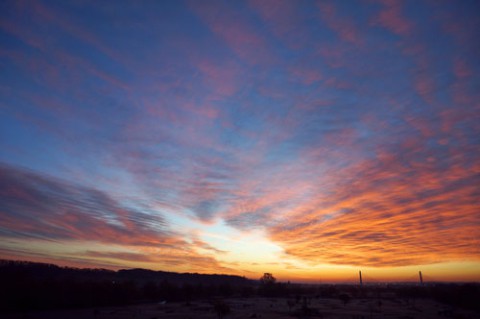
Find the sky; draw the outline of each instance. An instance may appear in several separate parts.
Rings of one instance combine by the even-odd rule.
[[[365,280],[417,280],[418,270],[430,281],[480,281],[480,30],[480,1],[445,1],[299,1],[277,0],[239,1],[36,1],[6,0],[0,2],[0,258],[38,261],[78,267],[143,268],[167,271],[234,274],[257,279],[266,271],[279,279],[314,282],[354,281],[361,269]]]

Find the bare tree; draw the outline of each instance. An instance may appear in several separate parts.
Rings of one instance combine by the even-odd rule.
[[[275,284],[276,280],[276,278],[270,273],[264,273],[264,274],[260,279],[260,283],[264,285],[271,285]]]

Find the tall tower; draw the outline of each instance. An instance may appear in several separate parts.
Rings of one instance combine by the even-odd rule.
[[[422,273],[423,272],[419,271],[419,275],[420,285],[423,286],[423,280]]]
[[[362,275],[361,271],[359,271],[359,278],[360,286],[363,286]]]

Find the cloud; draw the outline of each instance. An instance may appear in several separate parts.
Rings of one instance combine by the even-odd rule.
[[[155,212],[146,213],[135,209],[125,207],[104,192],[18,168],[1,164],[0,170],[0,193],[2,218],[0,222],[0,235],[6,242],[1,248],[2,254],[8,256],[36,256],[43,261],[48,255],[68,261],[85,265],[94,263],[119,267],[141,263],[152,266],[174,267],[174,269],[206,272],[227,271],[231,273],[236,271],[219,264],[214,255],[225,253],[197,238],[191,244],[179,234],[169,229],[163,217]],[[45,243],[38,245],[36,253],[25,247],[23,254],[19,249],[13,249],[8,247],[25,241]],[[103,250],[78,250],[85,243],[91,243],[90,247],[112,247],[115,251]],[[78,251],[74,254],[63,252],[64,245],[75,247]],[[58,250],[52,255],[51,249]],[[56,248],[50,248],[53,242]]]
[[[276,58],[270,51],[264,38],[258,33],[251,20],[246,15],[242,15],[241,10],[227,6],[222,1],[213,1],[206,3],[200,3],[192,1],[188,3],[191,9],[205,24],[214,34],[224,41],[225,44],[242,60],[253,65],[269,63]]]
[[[89,257],[94,257],[95,259],[102,258],[106,258],[126,261],[141,262],[154,262],[155,260],[152,256],[139,253],[123,252],[110,252],[92,251],[88,250],[90,251],[86,251],[85,255]]]
[[[117,6],[42,2],[29,6],[24,2],[9,3],[0,24],[5,45],[0,54],[5,71],[0,78],[2,155],[1,178],[0,235],[17,243],[43,242],[42,256],[74,258],[52,244],[91,244],[95,247],[78,247],[78,257],[89,263],[96,258],[106,264],[170,266],[182,270],[231,268],[223,260],[235,255],[200,232],[207,229],[219,240],[226,228],[242,234],[267,233],[273,246],[285,249],[289,260],[312,265],[324,263],[389,266],[478,258],[478,240],[471,235],[479,228],[475,212],[478,178],[478,104],[477,20],[471,5],[421,3],[414,14],[409,3],[390,1],[359,3],[271,1],[231,2],[189,2]]]
[[[323,22],[327,24],[329,28],[336,32],[340,38],[344,41],[357,45],[361,45],[363,42],[360,37],[358,29],[352,22],[353,19],[339,18],[337,12],[335,5],[333,3],[325,1],[321,1],[316,3],[320,10],[320,15]]]
[[[105,44],[103,40],[99,40],[95,34],[91,32],[84,26],[78,25],[74,22],[73,23],[74,18],[68,15],[65,11],[59,12],[52,6],[47,6],[41,2],[31,3],[27,3],[23,1],[20,1],[22,7],[29,9],[34,17],[40,20],[44,23],[47,22],[77,38],[114,60],[120,61],[125,60],[117,55],[112,48]]]
[[[374,25],[379,25],[383,27],[400,36],[406,36],[412,33],[414,28],[412,23],[409,19],[404,16],[402,8],[402,1],[392,0],[384,0],[380,1],[383,7],[376,17],[371,20]]]
[[[197,237],[194,237],[193,240],[192,244],[197,248],[218,254],[224,254],[228,252],[223,250],[218,249],[207,243],[201,240]]]
[[[112,74],[111,64],[107,63],[99,64],[89,56],[78,52],[73,52],[59,41],[64,33],[78,37],[84,47],[97,50],[112,59],[121,59],[114,51],[98,39],[83,26],[79,26],[72,23],[72,19],[65,19],[65,12],[56,12],[51,6],[47,6],[40,2],[29,4],[19,0],[12,5],[10,16],[2,20],[0,27],[16,38],[35,49],[33,54],[26,56],[20,51],[22,58],[15,60],[19,65],[28,68],[30,73],[35,73],[35,77],[39,79],[39,84],[44,84],[43,81],[47,81],[56,87],[71,88],[71,85],[66,85],[65,81],[80,86],[79,82],[83,82],[87,74],[117,87],[117,89],[128,90],[129,86],[117,74]],[[38,28],[50,31],[51,35],[47,37],[38,36]],[[121,68],[126,67],[128,63],[121,63]],[[26,17],[29,19],[23,19],[19,17]]]
[[[312,31],[308,28],[307,21],[314,18],[314,15],[310,16],[306,16],[301,7],[297,3],[286,0],[275,1],[267,0],[265,1],[249,1],[248,3],[251,8],[257,12],[269,29],[272,34],[293,50],[303,49],[310,44],[309,40],[312,35]]]
[[[232,61],[227,61],[222,63],[219,61],[212,61],[205,59],[197,64],[201,72],[205,74],[205,79],[209,84],[210,89],[211,89],[220,96],[218,98],[232,96],[240,89],[239,84],[242,73],[240,65]],[[212,116],[210,112],[206,116]]]
[[[471,69],[468,67],[467,62],[465,59],[459,58],[458,57],[454,59],[454,73],[457,78],[461,79],[471,77],[472,73]]]
[[[298,78],[302,83],[306,85],[310,85],[322,79],[322,75],[320,70],[313,68],[310,66],[303,65],[299,65],[297,66],[293,66],[290,70],[292,76]]]
[[[430,153],[429,148],[418,140],[414,144],[380,155],[373,159],[345,167],[340,171],[330,174],[334,177],[330,184],[322,183],[318,199],[312,202],[313,210],[302,211],[269,229],[271,238],[285,248],[287,254],[300,258],[313,264],[326,263],[381,267],[432,263],[456,260],[479,260],[478,238],[472,235],[480,226],[480,220],[477,213],[477,199],[480,194],[476,186],[479,182],[478,168],[470,167],[468,159],[448,158],[438,154]],[[328,192],[328,196],[320,195]]]
[[[172,240],[162,216],[158,214],[149,214],[123,207],[119,203],[103,192],[44,176],[28,171],[8,166],[2,165],[0,169],[1,210],[4,218],[0,224],[2,236],[18,238],[32,238],[52,240],[89,240],[107,243],[118,243],[130,245],[163,246],[175,245],[176,241]]]

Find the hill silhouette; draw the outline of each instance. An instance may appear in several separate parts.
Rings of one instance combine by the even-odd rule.
[[[251,288],[254,282],[243,277],[231,275],[165,272],[142,269],[124,269],[116,271],[104,269],[84,269],[69,267],[62,267],[52,264],[23,261],[0,260],[0,311],[16,311],[21,310],[84,307],[111,305],[122,305],[139,302],[152,301],[188,301],[200,297],[213,297],[218,296],[227,297],[234,293]]]

